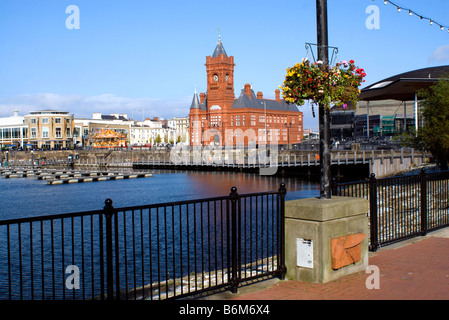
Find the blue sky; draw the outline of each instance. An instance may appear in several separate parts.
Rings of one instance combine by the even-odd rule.
[[[93,112],[112,113],[126,113],[137,120],[156,116],[165,118],[187,115],[194,90],[203,93],[206,89],[205,57],[212,54],[217,42],[219,27],[224,47],[228,54],[235,56],[235,93],[237,97],[245,83],[250,83],[255,91],[262,91],[265,98],[274,98],[274,90],[282,84],[286,69],[308,55],[305,48],[305,42],[316,43],[316,24],[315,1],[311,0],[182,1],[122,0],[0,0],[0,116],[10,116],[15,109],[22,115],[30,111],[49,108],[69,111],[77,117],[91,117]],[[395,7],[380,0],[328,0],[329,30],[329,45],[339,48],[338,60],[355,60],[357,65],[367,70],[365,86],[396,74],[420,68],[449,64],[449,32],[405,12],[398,13]],[[395,0],[396,4],[409,8],[444,25],[449,25],[449,0]],[[80,29],[66,29],[66,7],[76,4],[80,13]],[[366,21],[370,15],[365,10],[371,4],[380,8],[379,29],[367,30]],[[317,120],[312,117],[309,105],[300,108],[305,114],[305,128],[317,128]]]

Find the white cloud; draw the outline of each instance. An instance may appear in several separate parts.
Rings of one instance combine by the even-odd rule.
[[[75,117],[80,117],[91,118],[93,112],[100,112],[104,114],[119,113],[127,113],[129,118],[133,116],[137,120],[141,120],[143,115],[146,118],[153,117],[168,118],[176,116],[187,116],[189,111],[191,96],[184,99],[177,99],[167,100],[144,98],[131,98],[121,97],[111,94],[104,94],[96,96],[66,95],[60,95],[51,93],[31,94],[20,95],[0,100],[0,117],[11,116],[15,110],[19,111],[19,114],[23,115],[27,114],[31,111],[50,109],[65,111],[75,114]]]
[[[435,50],[429,58],[429,61],[436,61],[438,62],[449,61],[449,45],[444,45],[435,49]]]
[[[143,117],[148,118],[158,117],[167,119],[173,117],[183,117],[188,115],[191,101],[191,96],[180,99],[170,99],[131,98],[121,97],[111,94],[105,94],[94,96],[70,95],[61,95],[50,93],[43,93],[39,94],[25,94],[3,99],[0,100],[0,117],[5,117],[12,116],[14,111],[18,110],[20,115],[25,115],[32,111],[36,111],[48,109],[67,111],[74,114],[78,118],[91,118],[94,112],[101,112],[102,114],[121,113],[126,113],[130,119],[134,117],[135,120],[142,120]],[[312,115],[311,106],[307,104],[297,108],[304,113],[304,128],[318,129],[318,107],[315,107],[315,119]]]

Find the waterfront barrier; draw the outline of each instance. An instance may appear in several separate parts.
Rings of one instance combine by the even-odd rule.
[[[332,183],[332,192],[333,196],[361,197],[369,200],[370,234],[370,251],[376,251],[379,247],[418,236],[422,236],[431,231],[449,226],[449,171],[435,172],[427,172],[423,169],[419,174],[414,174],[378,179],[373,173],[369,179],[355,182],[337,183],[335,178]]]
[[[291,150],[284,150],[277,148],[268,148],[265,155],[262,149],[258,149],[254,152],[246,148],[242,149],[220,150],[210,150],[206,147],[201,150],[179,150],[175,148],[170,151],[153,150],[149,151],[107,150],[101,151],[77,150],[55,151],[35,151],[34,154],[18,151],[8,155],[8,165],[13,167],[38,166],[45,168],[63,168],[96,170],[117,168],[195,170],[236,170],[248,172],[255,172],[265,168],[277,168],[281,172],[296,173],[310,175],[320,171],[319,151]],[[347,175],[360,169],[367,178],[372,172],[378,177],[386,176],[426,162],[431,156],[427,153],[423,153],[407,148],[380,150],[331,150],[331,165],[336,171],[334,175]],[[71,160],[67,160],[70,155]]]
[[[106,199],[104,208],[100,210],[0,221],[0,276],[0,300],[37,300],[138,299],[159,300],[179,298],[227,288],[234,293],[244,283],[272,277],[285,278],[284,221],[286,188],[283,182],[278,191],[240,194],[234,186],[228,196],[119,208],[115,208],[111,199]]]

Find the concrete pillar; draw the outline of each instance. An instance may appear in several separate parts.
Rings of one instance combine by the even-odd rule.
[[[288,279],[308,282],[325,283],[349,274],[355,273],[365,270],[368,265],[368,212],[369,204],[367,200],[359,198],[343,197],[333,197],[329,199],[321,199],[315,198],[287,201],[285,207],[286,259],[287,275]],[[336,267],[339,258],[345,258],[348,262],[358,249],[360,260],[342,267]],[[364,238],[358,246],[354,246],[354,239]],[[342,252],[343,247],[348,247],[347,251]]]

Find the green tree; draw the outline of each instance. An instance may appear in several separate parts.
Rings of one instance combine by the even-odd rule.
[[[442,170],[448,170],[449,150],[449,75],[439,81],[434,85],[429,87],[429,89],[423,89],[419,90],[418,95],[421,100],[421,116],[424,120],[424,125],[418,132],[418,134],[412,133],[407,137],[403,136],[403,141],[412,146],[421,150],[429,150],[434,158]]]
[[[154,142],[157,143],[161,143],[162,141],[162,140],[159,134],[158,134]]]

